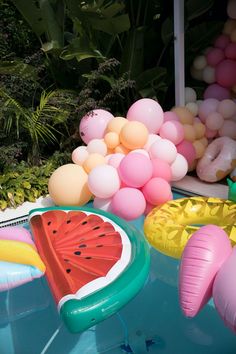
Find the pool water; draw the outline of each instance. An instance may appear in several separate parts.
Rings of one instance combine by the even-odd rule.
[[[130,353],[141,354],[154,354],[158,353],[169,354],[236,354],[236,338],[230,330],[224,326],[223,322],[214,308],[212,301],[193,319],[187,319],[182,315],[178,301],[178,275],[179,261],[163,255],[151,248],[151,266],[149,278],[140,293],[118,313],[81,334],[70,334],[64,326],[58,315],[56,307],[45,278],[38,279],[21,287],[0,294],[0,354],[95,354],[99,353],[116,354]],[[138,228],[142,228],[143,217],[132,223]]]

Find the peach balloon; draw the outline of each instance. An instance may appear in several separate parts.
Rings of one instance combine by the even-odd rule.
[[[173,107],[171,111],[175,112],[179,118],[180,122],[183,124],[192,124],[194,119],[194,115],[185,107],[184,107],[178,106],[180,107]]]
[[[221,114],[217,112],[211,112],[206,119],[206,121],[205,123],[207,127],[208,128],[212,130],[217,130],[221,128],[224,122],[224,120]]]
[[[206,59],[204,55],[199,55],[201,56],[197,56],[194,60],[193,63],[193,67],[197,70],[203,70],[207,64],[207,63]]]
[[[118,133],[114,132],[111,131],[111,132],[106,133],[104,137],[104,141],[106,144],[108,148],[113,149],[118,146],[120,142],[119,135]]]
[[[152,99],[148,98],[143,98],[139,100],[132,104],[127,113],[127,119],[130,121],[138,121],[144,124],[150,133],[158,133],[161,126],[163,122],[163,112],[162,108],[158,102]]]
[[[201,138],[205,135],[205,131],[206,129],[204,124],[199,120],[199,123],[198,121],[194,121],[193,127],[195,132],[195,135],[196,139],[200,139]]]
[[[89,154],[86,146],[80,146],[73,150],[72,155],[72,160],[75,164],[82,165],[83,165],[84,160],[85,161]]]
[[[114,149],[115,153],[121,153],[126,155],[127,154],[131,151],[130,150],[121,144],[120,144]]]
[[[126,148],[131,150],[141,148],[145,145],[148,139],[148,130],[144,124],[138,121],[130,121],[121,129],[120,136],[120,140],[121,142]]]
[[[93,139],[88,143],[87,148],[87,152],[88,150],[89,154],[96,153],[101,155],[104,156],[107,154],[107,147],[105,143],[102,139]]]
[[[229,120],[225,120],[220,130],[219,131],[219,136],[224,137],[224,136],[227,137],[234,139],[236,139],[236,122]]]
[[[193,142],[196,138],[195,130],[194,129],[193,125],[188,124],[184,124],[183,126],[184,130],[184,139],[188,141]]]
[[[126,118],[122,117],[116,117],[109,121],[106,131],[109,132],[114,132],[118,134],[119,135],[124,125],[128,123],[128,120]]]
[[[218,109],[218,112],[222,115],[224,119],[229,119],[236,114],[236,105],[234,101],[229,99],[226,99],[222,101],[219,103]]]
[[[205,137],[203,137],[200,139],[199,140],[205,148],[208,146],[208,139]]]
[[[83,167],[87,173],[90,173],[91,170],[97,166],[100,165],[106,164],[106,160],[104,156],[97,153],[93,153],[88,156],[88,158],[84,161],[83,166]]]
[[[92,195],[88,187],[88,175],[81,166],[74,164],[67,164],[62,166],[61,166],[55,170],[49,179],[48,188],[50,196],[56,205],[69,205],[67,206],[76,205],[83,205],[89,201]]]
[[[205,146],[200,142],[202,141],[197,140],[193,142],[193,145],[195,149],[196,153],[196,157],[197,159],[201,158],[204,154],[205,150]]]

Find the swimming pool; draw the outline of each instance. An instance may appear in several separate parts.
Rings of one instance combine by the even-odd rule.
[[[187,319],[182,315],[178,301],[178,273],[179,261],[163,255],[151,248],[151,268],[149,277],[144,287],[136,297],[119,312],[107,320],[80,334],[70,334],[60,320],[56,307],[45,278],[38,279],[30,283],[0,294],[0,354],[90,354],[103,353],[114,354],[131,353],[140,354],[149,353],[178,354],[236,354],[236,337],[224,325],[211,301],[194,319]],[[137,228],[141,228],[144,219],[140,218],[133,223]]]

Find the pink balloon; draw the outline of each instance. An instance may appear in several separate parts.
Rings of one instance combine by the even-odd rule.
[[[183,126],[180,122],[176,121],[168,121],[164,123],[163,124],[160,129],[159,134],[162,138],[167,139],[174,143],[176,145],[180,143],[184,138],[184,130]]]
[[[229,59],[235,60],[236,58],[236,43],[234,42],[230,42],[232,43],[229,43],[225,49],[225,56]]]
[[[212,48],[207,54],[206,56],[207,62],[210,66],[214,67],[222,61],[225,57],[224,51],[222,49],[216,48]]]
[[[93,139],[102,139],[105,133],[106,128],[109,121],[115,117],[109,112],[105,110],[101,109],[96,109],[86,114],[81,120],[79,127],[80,135],[82,140],[87,144]]]
[[[226,59],[219,63],[216,67],[215,76],[216,74],[216,80],[218,84],[224,87],[229,88],[234,87],[232,86],[236,85],[236,62],[230,59]]]
[[[182,255],[179,274],[179,292],[181,309],[187,317],[194,317],[209,300],[212,295],[213,282],[218,271],[232,252],[231,244],[227,234],[219,227],[215,225],[207,225],[202,227],[191,236],[186,245]],[[235,294],[234,297],[236,299]]]
[[[189,165],[191,165],[196,158],[196,152],[194,147],[192,143],[188,141],[184,140],[181,143],[176,146],[177,150],[177,152],[184,156],[186,159]]]
[[[121,180],[128,186],[138,188],[142,187],[152,176],[153,170],[152,164],[149,158],[148,159],[145,155],[138,153],[130,153],[124,157],[120,163],[118,170]]]
[[[114,153],[116,154],[112,154],[109,159],[108,162],[108,164],[116,168],[118,168],[120,164],[120,163],[125,156],[125,154],[121,153]]]
[[[159,205],[164,203],[169,200],[169,198],[171,193],[171,189],[170,185],[167,181],[162,178],[156,177],[154,177],[148,181],[142,189],[142,191],[147,201],[151,204],[155,205]]]
[[[133,104],[131,106],[128,111],[127,115],[127,119],[131,121],[138,121],[144,124],[147,128],[150,134],[151,133],[158,133],[159,130],[163,122],[163,112],[162,108],[158,102],[152,99],[148,98],[144,98],[137,101]]]
[[[217,38],[215,41],[214,45],[216,48],[225,49],[228,44],[229,44],[230,40],[229,36],[225,34],[223,34],[218,37]]]
[[[111,209],[113,213],[122,218],[129,221],[135,219],[139,217],[144,213],[146,206],[146,202],[144,197],[141,191],[135,188],[122,188],[113,196],[111,204]]]
[[[204,98],[205,100],[210,98],[214,98],[220,101],[224,99],[227,99],[231,97],[230,90],[219,85],[215,83],[208,86],[204,92]]]
[[[206,125],[205,137],[209,139],[213,138],[217,136],[218,132],[217,130],[213,130],[209,129]]]
[[[172,177],[171,167],[170,166],[167,162],[157,158],[151,160],[153,168],[153,173],[152,177],[158,177],[162,178],[168,182],[170,182]]]
[[[232,252],[221,268],[216,275],[213,287],[213,298],[215,306],[220,315],[227,327],[229,327],[232,331],[236,333],[236,320],[235,322],[236,314],[236,283],[235,279],[236,259],[236,248],[234,247]]]

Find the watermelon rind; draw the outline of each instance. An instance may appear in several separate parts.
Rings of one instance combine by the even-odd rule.
[[[98,290],[96,288],[89,294],[81,296],[78,298],[73,294],[68,294],[60,301],[59,308],[60,314],[65,324],[71,333],[76,333],[84,331],[111,316],[121,309],[125,305],[141,290],[148,276],[150,267],[150,257],[149,246],[142,233],[126,222],[115,215],[100,210],[87,207],[50,207],[31,210],[29,214],[29,220],[35,215],[54,210],[70,211],[75,210],[99,215],[111,222],[115,223],[118,230],[120,233],[120,228],[124,231],[121,235],[127,234],[131,247],[131,253],[127,253],[128,262],[120,268],[121,273],[106,284],[106,286]]]

